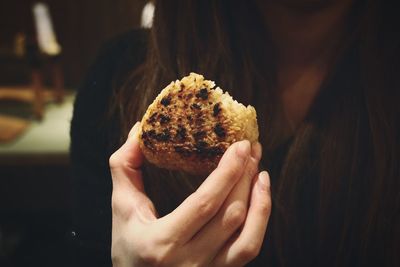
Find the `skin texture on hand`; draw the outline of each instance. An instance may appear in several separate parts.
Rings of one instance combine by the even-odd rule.
[[[261,157],[262,149],[259,143],[251,144],[246,140],[235,143],[228,148],[217,167],[207,178],[199,188],[179,205],[175,210],[163,217],[159,218],[152,202],[145,194],[142,179],[142,174],[140,168],[143,161],[143,156],[140,150],[137,136],[138,122],[132,129],[125,144],[110,157],[110,165],[113,183],[112,202],[113,221],[112,226],[112,258],[114,267],[140,266],[242,266],[258,256],[264,237],[271,209],[270,185],[268,172],[258,172],[258,164]]]

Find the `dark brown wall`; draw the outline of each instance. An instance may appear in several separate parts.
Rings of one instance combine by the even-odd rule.
[[[63,55],[62,59],[65,73],[66,83],[70,86],[76,87],[83,77],[102,43],[113,36],[126,31],[139,25],[141,12],[146,0],[48,0],[43,2],[47,3],[49,7],[58,39],[63,49]],[[23,31],[31,35],[34,33],[31,12],[31,7],[34,0],[2,0],[0,3],[0,50],[12,46],[14,36],[16,32]]]

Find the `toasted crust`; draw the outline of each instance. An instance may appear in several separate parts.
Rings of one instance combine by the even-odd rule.
[[[234,142],[246,139],[252,142],[256,142],[259,136],[255,109],[251,106],[246,107],[232,99],[228,93],[224,93],[219,87],[215,88],[214,82],[205,79],[202,75],[192,73],[179,81],[172,82],[164,89],[160,93],[149,107],[142,119],[139,133],[140,147],[147,160],[161,168],[184,171],[193,174],[208,174],[215,168],[226,149]]]

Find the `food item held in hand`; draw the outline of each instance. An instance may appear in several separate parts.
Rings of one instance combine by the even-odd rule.
[[[226,149],[234,142],[246,139],[252,142],[256,142],[259,135],[255,109],[251,106],[245,106],[232,99],[228,93],[215,86],[213,81],[205,80],[203,76],[196,73],[192,73],[179,81],[172,82],[164,89],[160,93],[148,108],[141,122],[141,128],[139,132],[140,145],[143,153],[148,161],[161,168],[184,171],[193,174],[203,175],[209,173],[215,168]]]

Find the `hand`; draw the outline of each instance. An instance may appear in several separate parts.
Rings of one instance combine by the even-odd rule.
[[[161,218],[157,218],[156,211],[151,201],[145,194],[140,169],[143,159],[139,146],[137,136],[138,122],[133,128],[125,144],[110,157],[110,165],[113,183],[112,202],[113,219],[112,224],[112,257],[114,267],[137,266],[243,266],[258,255],[263,241],[271,209],[270,185],[268,173],[264,172],[258,173],[258,164],[261,157],[261,147],[259,143],[251,145],[248,141],[240,141],[230,146],[221,159],[218,166],[207,178],[196,191],[185,200],[173,212]]]

